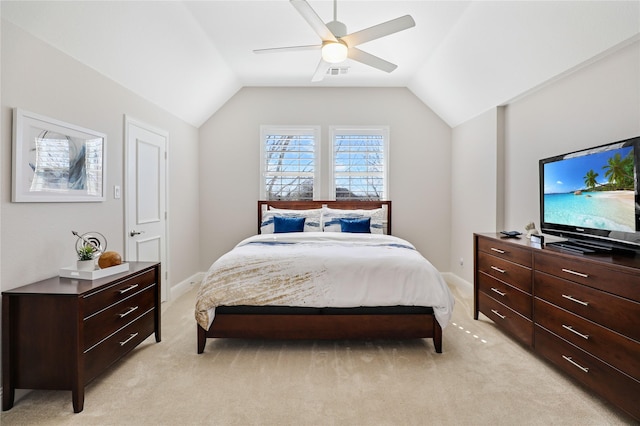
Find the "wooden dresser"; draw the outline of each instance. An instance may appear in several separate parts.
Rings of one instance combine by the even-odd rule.
[[[108,367],[129,352],[154,332],[156,343],[161,341],[160,278],[160,264],[149,262],[130,262],[129,271],[94,280],[84,280],[55,277],[2,292],[2,357],[3,411],[12,408],[16,389],[72,390],[73,409],[76,413],[83,410],[84,398],[84,387]]]
[[[615,257],[608,255],[583,255],[566,253],[551,247],[542,248],[531,245],[527,239],[503,239],[497,234],[474,234],[475,269],[474,278],[474,318],[481,312],[493,320],[497,325],[592,391],[606,399],[640,421],[640,405],[637,400],[640,393],[640,257]]]

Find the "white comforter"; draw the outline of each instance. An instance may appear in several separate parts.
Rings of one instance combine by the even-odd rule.
[[[407,241],[390,235],[317,232],[302,232],[258,235],[246,239],[216,261],[207,272],[198,293],[196,305],[196,321],[207,330],[214,319],[215,307],[236,305],[326,307],[393,306],[400,305],[432,307],[436,317],[442,328],[446,327],[452,314],[454,299],[440,273]]]

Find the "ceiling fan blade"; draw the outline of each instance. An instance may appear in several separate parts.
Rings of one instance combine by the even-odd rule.
[[[314,50],[318,50],[323,46],[319,45],[301,45],[303,46],[298,46],[280,47],[272,48],[256,49],[252,51],[257,54],[286,52],[295,51]]]
[[[331,65],[331,64],[327,62],[322,59],[320,59],[320,61],[313,76],[311,81],[313,82],[317,82],[323,80],[323,79]]]
[[[356,32],[340,37],[349,47],[351,47],[395,33],[415,26],[415,22],[410,15],[406,15]]]
[[[389,73],[396,69],[398,66],[374,55],[368,53],[356,48],[352,47],[348,51],[348,57],[351,59],[372,67]]]
[[[322,20],[306,1],[307,0],[290,0],[291,3],[307,22],[319,36],[324,41],[330,40],[331,41],[337,41],[337,39]]]

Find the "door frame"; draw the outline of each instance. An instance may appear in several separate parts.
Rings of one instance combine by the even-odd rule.
[[[161,297],[162,301],[169,301],[170,297],[169,266],[170,262],[169,239],[169,193],[168,189],[169,185],[169,169],[168,165],[169,155],[169,133],[165,130],[149,125],[124,113],[124,142],[123,146],[124,152],[124,159],[123,163],[124,173],[123,198],[124,232],[124,247],[125,259],[128,255],[128,233],[131,228],[128,211],[132,207],[128,205],[126,193],[129,180],[129,159],[128,155],[129,141],[129,134],[130,124],[165,138],[165,159],[164,178],[165,182],[164,195],[164,209],[165,213],[164,224],[164,240],[165,264],[161,264]]]

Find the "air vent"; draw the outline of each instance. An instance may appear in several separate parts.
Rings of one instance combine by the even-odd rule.
[[[349,67],[332,67],[327,70],[327,75],[335,76],[338,75],[346,74],[348,71]]]

